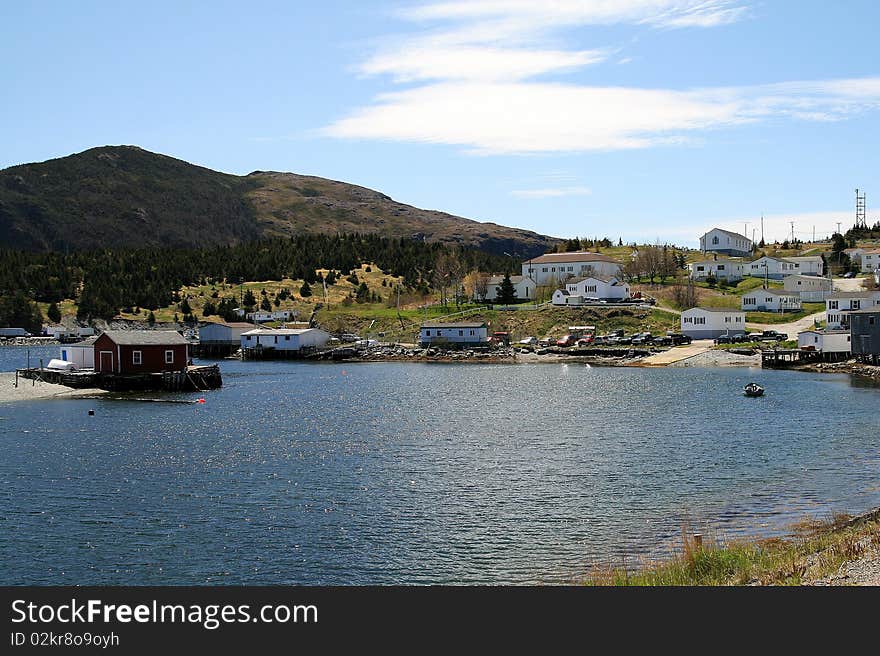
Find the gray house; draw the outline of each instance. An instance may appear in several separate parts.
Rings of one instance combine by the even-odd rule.
[[[875,365],[880,363],[880,308],[871,308],[873,309],[857,310],[849,313],[851,344],[853,356],[861,360]]]

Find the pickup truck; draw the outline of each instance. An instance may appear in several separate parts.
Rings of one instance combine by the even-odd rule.
[[[781,333],[775,330],[764,330],[758,337],[760,341],[784,341],[788,339],[788,335],[784,333]]]

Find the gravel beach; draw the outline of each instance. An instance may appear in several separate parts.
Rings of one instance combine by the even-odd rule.
[[[46,398],[66,398],[89,397],[107,393],[104,389],[76,389],[65,386],[27,379],[19,377],[17,388],[15,384],[15,372],[2,372],[0,376],[0,403],[27,400],[32,400]]]

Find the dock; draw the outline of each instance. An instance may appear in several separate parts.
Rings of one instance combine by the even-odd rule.
[[[761,358],[762,368],[770,368],[779,369],[792,367],[800,365],[818,362],[822,361],[821,352],[802,349],[766,349],[761,351]]]
[[[77,389],[86,388],[96,388],[112,391],[203,391],[222,387],[222,376],[218,365],[188,366],[185,370],[138,374],[117,374],[99,373],[91,370],[85,371],[65,371],[43,368],[17,369],[16,373],[21,378],[39,380],[49,383],[58,384]]]

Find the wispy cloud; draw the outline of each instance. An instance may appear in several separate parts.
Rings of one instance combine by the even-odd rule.
[[[593,192],[588,187],[580,186],[571,186],[567,187],[545,188],[516,190],[511,191],[511,195],[522,198],[531,199],[537,199],[570,196],[580,196],[589,195]]]
[[[402,10],[401,17],[418,24],[423,31],[394,41],[369,58],[357,69],[361,75],[385,75],[409,87],[378,95],[371,104],[355,110],[321,130],[321,134],[337,138],[403,141],[455,145],[473,153],[492,154],[623,150],[696,142],[704,131],[781,117],[810,121],[832,121],[880,107],[880,78],[795,82],[749,87],[724,87],[684,90],[590,86],[545,78],[605,62],[618,53],[614,48],[570,48],[562,38],[566,27],[626,23],[666,29],[707,28],[740,20],[747,14],[747,6],[738,0],[559,0],[537,3],[532,0],[467,0],[424,4]]]

